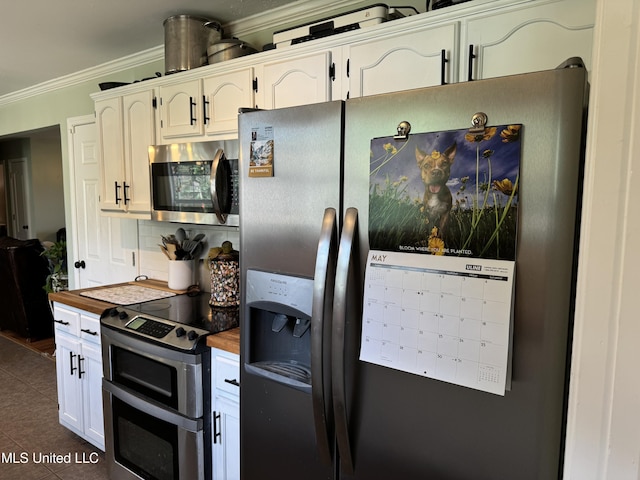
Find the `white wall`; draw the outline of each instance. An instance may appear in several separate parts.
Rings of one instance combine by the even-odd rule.
[[[640,170],[640,4],[637,0],[598,0],[592,77],[583,217],[580,251],[576,321],[574,335],[565,471],[565,478],[573,480],[638,480],[640,476],[640,383],[637,371],[639,365],[640,315],[637,303],[640,259],[640,218],[636,209],[640,201],[635,172]]]

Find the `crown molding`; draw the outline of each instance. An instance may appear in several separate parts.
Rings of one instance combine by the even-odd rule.
[[[0,107],[54,91],[100,78],[129,69],[164,59],[164,44],[156,47],[64,76],[23,89],[0,97]],[[224,26],[225,30],[235,36],[248,35],[281,25],[305,21],[310,18],[326,15],[326,12],[361,4],[362,0],[337,0],[333,1],[313,0],[296,2],[280,7],[233,22]]]

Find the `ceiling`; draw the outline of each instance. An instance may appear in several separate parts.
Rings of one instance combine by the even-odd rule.
[[[164,32],[163,23],[166,18],[179,14],[201,15],[217,20],[224,24],[291,3],[296,0],[69,0],[29,0],[4,2],[0,19],[0,97],[35,85],[159,46],[164,43]]]

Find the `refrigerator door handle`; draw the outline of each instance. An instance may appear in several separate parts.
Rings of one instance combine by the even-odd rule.
[[[347,408],[345,351],[347,322],[347,296],[350,292],[349,284],[355,280],[349,278],[352,271],[358,271],[357,243],[358,239],[358,210],[354,208],[348,208],[345,213],[339,247],[336,272],[333,312],[332,354],[331,359],[332,373],[333,404],[335,419],[336,437],[343,470],[348,473],[353,473],[353,459],[349,431],[349,425]]]
[[[311,324],[311,376],[312,380],[311,391],[316,438],[320,457],[329,465],[332,461],[332,442],[333,432],[332,428],[333,420],[331,406],[330,353],[330,340],[332,317],[333,291],[333,284],[337,254],[337,243],[338,235],[336,209],[327,207],[324,214],[317,252],[314,279]]]

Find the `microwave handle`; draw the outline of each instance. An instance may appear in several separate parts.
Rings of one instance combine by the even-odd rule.
[[[220,163],[226,160],[224,153],[222,149],[218,149],[212,162],[210,177],[210,188],[211,198],[215,214],[218,220],[221,224],[225,224],[227,219],[227,214],[223,212],[219,200],[216,184],[216,177],[218,174]]]

